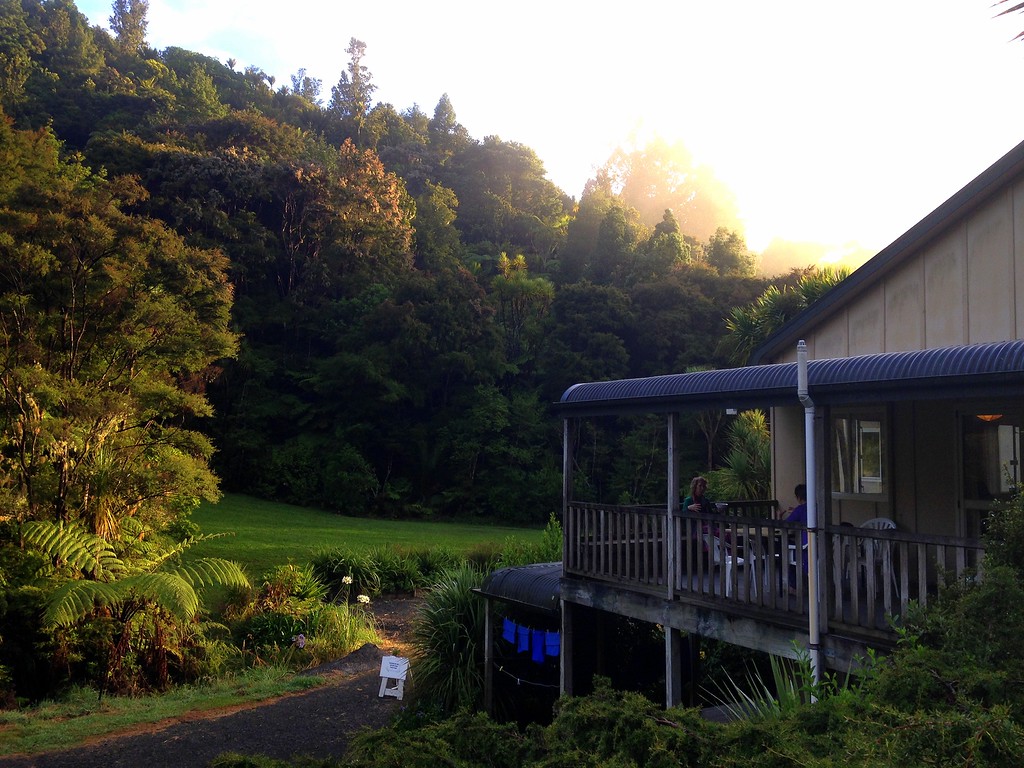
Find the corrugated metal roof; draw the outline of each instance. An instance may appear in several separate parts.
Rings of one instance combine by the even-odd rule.
[[[562,573],[562,562],[556,562],[510,567],[491,572],[486,578],[478,591],[486,596],[505,602],[513,603],[549,613],[556,614],[560,612],[560,592],[559,584]]]
[[[899,400],[973,396],[1020,395],[1024,379],[1024,340],[808,361],[808,392],[816,403],[857,402],[867,400]],[[797,404],[797,366],[796,362],[633,379],[576,384],[565,391],[558,407],[563,414],[609,414],[634,411],[659,412],[717,407],[745,408]]]

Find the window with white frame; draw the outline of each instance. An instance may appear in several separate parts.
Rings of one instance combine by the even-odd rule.
[[[886,493],[887,473],[886,423],[883,413],[865,414],[837,414],[832,421],[832,492],[839,494],[855,494],[876,495]]]

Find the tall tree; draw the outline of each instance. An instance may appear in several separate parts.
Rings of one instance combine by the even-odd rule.
[[[109,21],[119,49],[124,54],[137,54],[146,44],[147,15],[149,7],[149,0],[114,0],[111,14]]]
[[[612,188],[620,194],[624,202],[638,210],[642,220],[648,226],[653,226],[660,220],[665,209],[671,209],[683,233],[704,241],[720,226],[735,228],[739,226],[738,211],[733,195],[709,168],[696,162],[689,150],[680,142],[670,143],[659,137],[642,146],[617,149],[602,170],[612,182]]]
[[[624,278],[631,270],[634,260],[634,254],[639,244],[646,236],[645,227],[637,220],[634,210],[614,204],[601,222],[588,276],[597,284],[606,284],[614,281],[619,286],[625,282]]]
[[[754,272],[754,256],[747,247],[744,238],[737,232],[719,226],[703,248],[703,257],[704,263],[713,268],[721,275],[751,276]]]
[[[351,57],[346,71],[342,71],[338,84],[332,88],[332,95],[329,105],[329,111],[340,119],[349,131],[349,135],[357,145],[361,144],[361,133],[371,107],[372,97],[377,87],[372,83],[372,76],[369,70],[362,62],[366,52],[366,44],[352,36],[346,52]]]
[[[42,40],[29,27],[26,15],[21,3],[5,2],[0,5],[0,107],[8,114],[13,114],[13,107],[22,101],[24,94],[24,87],[35,66],[33,59],[43,50]]]
[[[428,131],[431,146],[438,155],[438,164],[444,164],[453,153],[466,146],[469,141],[469,136],[466,130],[457,120],[454,108],[447,93],[440,98],[435,108],[433,117],[429,120]]]
[[[526,261],[522,253],[510,259],[506,253],[501,253],[498,263],[499,274],[493,279],[492,283],[498,306],[497,320],[504,332],[506,355],[510,362],[520,363],[523,355],[531,350],[530,325],[536,326],[540,318],[545,314],[554,298],[554,289],[550,282],[543,277],[529,278]]]
[[[59,159],[59,146],[51,134],[17,132],[0,123],[0,142],[7,172],[0,186],[0,225],[6,234],[0,242],[0,356],[0,508],[18,522],[31,519],[79,523],[93,534],[112,537],[128,516],[154,526],[167,522],[202,497],[216,498],[217,484],[206,463],[213,450],[206,438],[185,425],[211,412],[203,391],[211,363],[234,352],[235,338],[227,327],[232,293],[226,277],[227,261],[219,252],[191,248],[161,224],[127,212],[145,193],[129,180],[106,181],[79,164]]]
[[[306,99],[314,104],[319,103],[322,86],[322,80],[318,78],[314,78],[307,74],[306,68],[300,68],[297,73],[291,76],[292,92],[296,95]]]

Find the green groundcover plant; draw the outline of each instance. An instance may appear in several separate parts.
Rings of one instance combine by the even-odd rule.
[[[493,766],[500,768],[607,766],[706,766],[896,768],[911,766],[963,766],[999,768],[1024,764],[1024,676],[1018,643],[1024,629],[1024,503],[1019,496],[991,516],[982,573],[945,583],[937,600],[910,616],[897,648],[887,659],[868,658],[858,675],[812,681],[806,659],[772,665],[772,681],[736,679],[719,692],[733,702],[736,719],[723,724],[706,720],[696,708],[664,708],[637,693],[614,691],[608,681],[597,679],[593,695],[558,699],[551,725],[519,727],[491,719],[475,710],[477,702],[468,696],[447,718],[425,709],[406,710],[389,728],[357,735],[344,759],[320,764],[339,768],[445,766]],[[261,765],[276,768],[287,764],[225,755],[215,764],[220,768]]]

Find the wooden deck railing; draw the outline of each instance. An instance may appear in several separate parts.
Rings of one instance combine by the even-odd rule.
[[[624,588],[662,594],[667,598],[706,602],[763,618],[776,611],[790,616],[807,614],[809,561],[806,530],[798,524],[732,514],[698,515],[680,511],[669,521],[664,508],[609,505],[575,502],[569,505],[563,526],[565,537],[563,558],[565,574],[619,584]],[[983,552],[980,541],[832,525],[820,533],[817,547],[820,566],[822,611],[828,625],[852,632],[892,634],[891,620],[904,616],[912,600],[924,605],[937,594],[946,577],[978,573]]]

